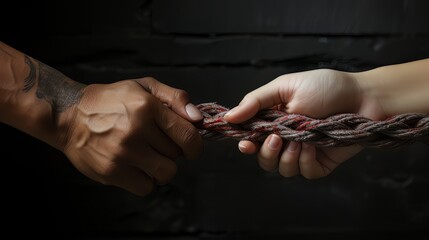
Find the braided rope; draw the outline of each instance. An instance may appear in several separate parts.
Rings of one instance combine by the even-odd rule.
[[[273,133],[277,134],[285,140],[289,141],[308,142],[323,147],[333,147],[346,146],[354,144],[359,144],[367,147],[382,148],[396,148],[401,146],[419,141],[429,143],[429,115],[418,113],[412,113],[397,115],[389,118],[383,121],[374,121],[363,117],[359,115],[350,113],[334,115],[324,119],[315,119],[297,114],[288,114],[284,112],[275,110],[263,110],[257,113],[255,117],[241,124],[232,124],[225,121],[223,117],[229,109],[215,103],[204,103],[197,106],[203,114],[204,119],[196,125],[204,139],[215,140],[233,139],[240,140],[263,141],[269,134]]]

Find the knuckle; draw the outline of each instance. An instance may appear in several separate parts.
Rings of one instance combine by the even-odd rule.
[[[120,94],[123,93],[127,93],[131,91],[132,91],[133,88],[135,88],[135,83],[131,80],[125,80],[117,82],[111,84],[116,86],[115,87],[116,93]]]
[[[152,77],[145,77],[143,78],[138,80],[138,82],[142,85],[145,90],[152,94],[156,94],[157,92],[157,87],[159,82],[154,78]]]
[[[115,176],[117,169],[117,168],[114,164],[110,163],[111,164],[101,164],[96,170],[97,174],[99,174],[104,181],[110,182],[111,179]]]
[[[154,103],[154,102],[153,98],[149,97],[142,96],[139,100],[135,102],[136,111],[137,111],[141,113],[145,114],[149,113],[153,111]]]
[[[120,168],[122,164],[121,161],[121,156],[123,156],[123,151],[117,150],[122,148],[111,148],[109,152],[106,152],[109,156],[99,161],[98,162],[93,169],[94,172],[101,178],[110,183],[118,174]]]
[[[189,97],[188,93],[185,91],[181,89],[177,89],[174,91],[173,98],[176,100],[183,101],[187,101]]]
[[[152,77],[143,77],[145,78],[141,78],[132,80],[129,81],[133,81],[135,85],[136,83],[142,87],[145,91],[155,95],[157,91],[159,85],[159,81]]]
[[[137,78],[137,82],[141,85],[147,90],[150,91],[150,90],[153,86],[154,85],[158,83],[158,82],[155,78],[148,76],[149,77],[145,77],[138,79]]]
[[[141,79],[142,82],[151,83],[158,82],[154,77],[148,76],[149,77],[145,77]]]
[[[302,109],[299,108],[299,103],[297,101],[293,101],[293,100],[289,102],[287,106],[288,110],[287,108],[288,112],[293,113],[298,113],[302,112]]]
[[[243,98],[241,102],[247,101],[253,98],[253,91],[248,93],[243,97]]]

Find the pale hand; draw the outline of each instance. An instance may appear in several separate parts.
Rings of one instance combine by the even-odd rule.
[[[340,113],[357,113],[374,120],[379,120],[385,118],[385,114],[377,100],[369,96],[363,91],[354,75],[350,73],[326,69],[288,74],[279,77],[267,84],[247,94],[240,103],[225,116],[226,120],[232,123],[240,123],[253,117],[260,109],[273,108],[290,113],[302,114],[315,118],[321,118]],[[300,174],[309,179],[313,179],[327,176],[340,164],[358,153],[363,147],[356,145],[345,147],[319,148],[310,144],[294,142],[284,143],[278,135],[270,134],[261,146],[249,141],[240,141],[239,146],[240,151],[246,154],[257,153],[260,166],[267,171],[278,171],[283,177],[290,177]]]

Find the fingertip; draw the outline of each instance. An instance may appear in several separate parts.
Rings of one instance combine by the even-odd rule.
[[[225,120],[232,123],[239,123],[247,120],[254,116],[259,110],[272,107],[281,103],[283,103],[279,93],[279,81],[275,82],[273,81],[247,94],[240,103],[237,109],[231,110],[226,116]]]
[[[231,109],[224,115],[224,119],[228,122],[234,121],[236,113],[234,112],[239,111],[238,108],[239,110],[239,106],[237,106]]]
[[[247,140],[243,140],[238,143],[238,147],[241,153],[246,154],[253,154],[257,152],[258,148],[256,144],[252,142]]]
[[[188,103],[185,107],[185,111],[187,115],[189,120],[194,122],[199,121],[203,119],[203,116],[200,110],[193,104],[192,103]]]
[[[230,110],[224,115],[224,119],[228,122],[233,123],[240,123],[245,121],[249,119],[255,115],[260,109],[260,107],[257,101],[249,100],[245,100],[247,101],[242,101],[239,105],[235,107]]]
[[[267,143],[267,146],[273,151],[279,150],[282,147],[283,143],[282,138],[279,136],[275,134],[271,134],[271,137]]]

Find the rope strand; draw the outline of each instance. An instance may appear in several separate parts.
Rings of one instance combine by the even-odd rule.
[[[420,141],[420,142],[429,143],[429,115],[420,113],[410,113],[393,116],[383,121],[374,121],[363,117],[359,115],[350,113],[334,115],[324,119],[314,119],[303,115],[295,114],[288,114],[284,112],[270,109],[258,112],[256,116],[249,120],[240,124],[232,124],[225,121],[223,117],[229,109],[216,103],[202,103],[197,106],[203,114],[204,118],[197,126],[201,134],[205,139],[212,140],[222,140],[227,139],[246,140],[262,142],[269,134],[274,133],[287,141],[307,142],[322,147],[337,147],[348,146],[354,144],[359,144],[367,147],[380,148],[394,148]]]

